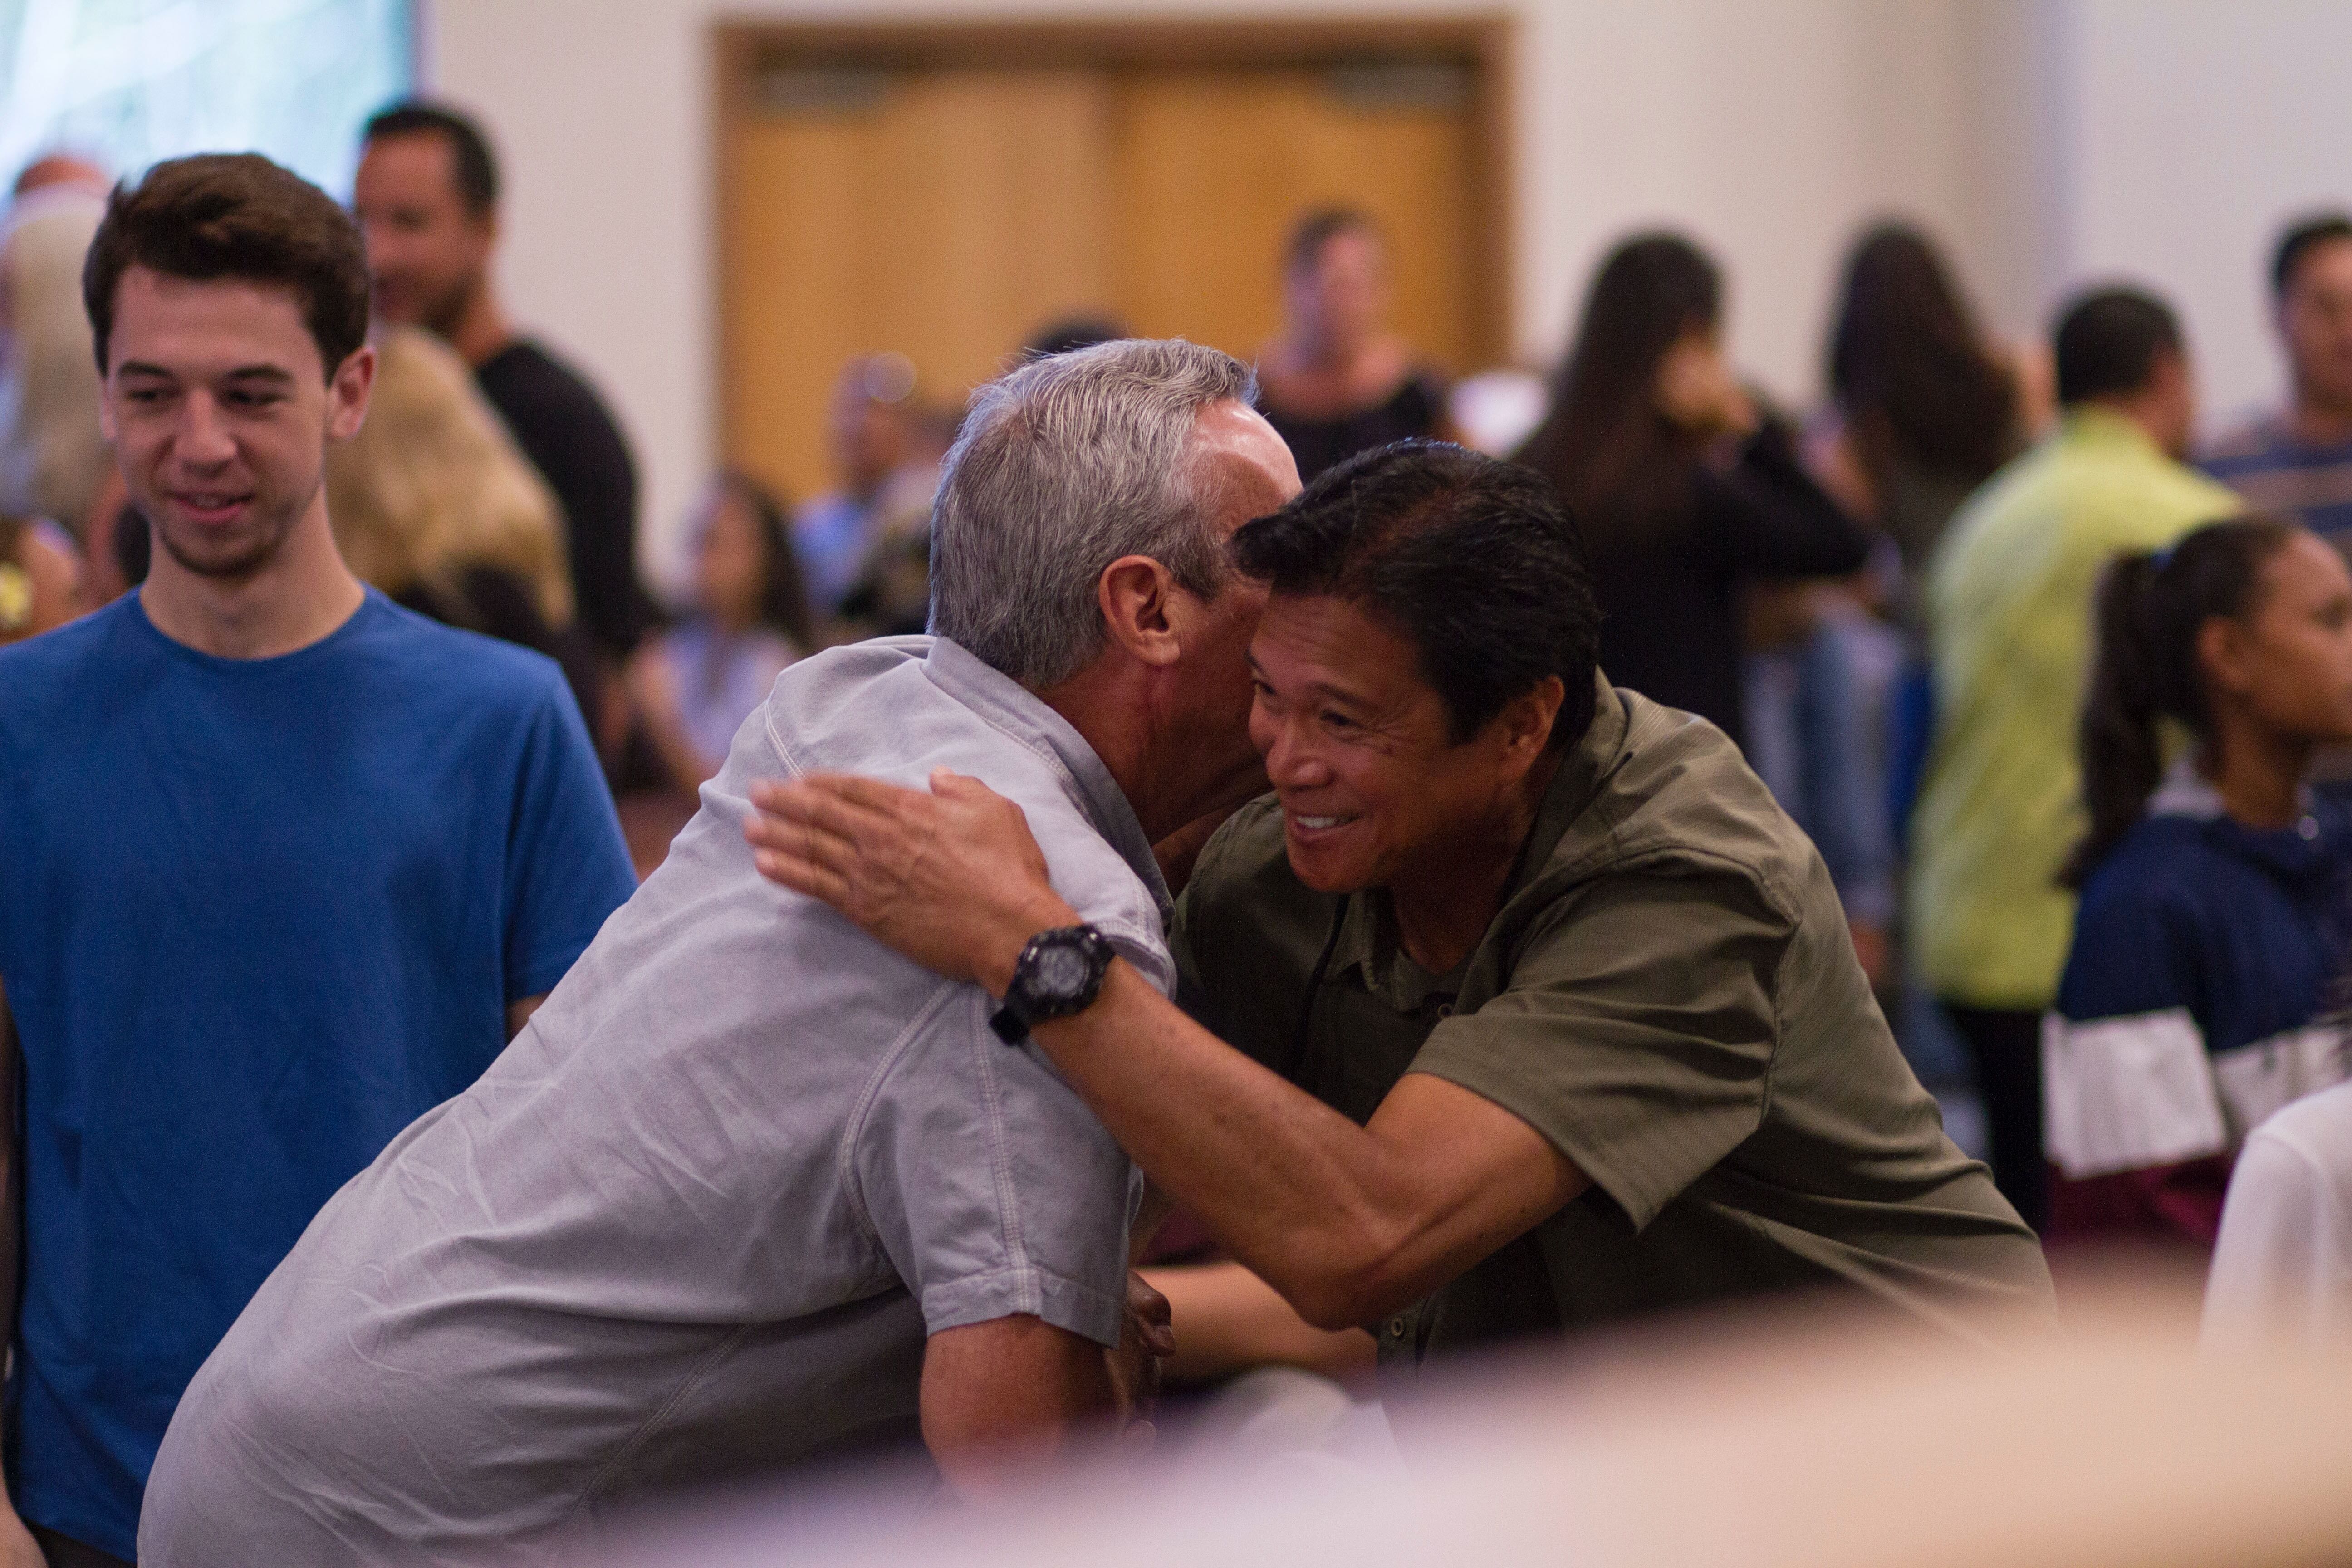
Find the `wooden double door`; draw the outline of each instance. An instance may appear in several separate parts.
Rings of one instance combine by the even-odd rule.
[[[926,402],[954,406],[1048,321],[1107,314],[1143,335],[1188,337],[1252,357],[1279,325],[1281,244],[1301,212],[1334,203],[1368,210],[1391,238],[1396,326],[1432,363],[1459,373],[1496,362],[1504,349],[1505,247],[1495,40],[1475,28],[1383,37],[1242,27],[1007,30],[722,29],[719,51],[720,388],[726,460],[800,498],[830,484],[824,417],[833,379],[853,356],[892,350],[912,359]]]

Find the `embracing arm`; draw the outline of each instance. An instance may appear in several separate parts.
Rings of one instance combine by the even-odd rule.
[[[1090,1341],[1024,1314],[941,1331],[927,1342],[919,1394],[922,1436],[943,1477],[959,1491],[970,1497],[1009,1483],[1032,1466],[1060,1454],[1089,1423],[1101,1423],[1116,1405],[1104,1350]]]
[[[1426,1295],[1576,1197],[1588,1183],[1573,1163],[1526,1121],[1476,1094],[1433,1076],[1408,1074],[1361,1127],[1216,1039],[1122,961],[1113,963],[1097,1001],[1076,1016],[1039,1025],[1034,1037],[1059,1071],[1148,1175],[1198,1215],[1218,1240],[1320,1329],[1360,1324]],[[950,977],[976,981],[1001,996],[1028,936],[1076,919],[1052,889],[1018,809],[971,781],[939,774],[929,795],[837,776],[754,787],[759,814],[746,825],[764,874],[826,901],[885,942]]]
[[[1208,1034],[1123,962],[1115,963],[1097,1002],[1079,1016],[1038,1026],[1037,1042],[1139,1165],[1199,1215],[1222,1243],[1317,1327],[1332,1331],[1365,1322],[1426,1295],[1572,1200],[1587,1184],[1571,1163],[1524,1121],[1474,1093],[1430,1075],[1408,1074],[1362,1128]],[[985,981],[999,994],[1012,977],[1009,961]],[[1071,923],[1067,914],[1029,928]]]

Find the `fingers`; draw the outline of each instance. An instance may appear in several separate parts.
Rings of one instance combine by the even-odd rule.
[[[819,826],[845,836],[880,829],[929,804],[922,793],[872,779],[845,774],[818,773],[790,781],[772,780],[754,782],[750,792],[751,802],[760,810],[793,821]]]
[[[845,913],[852,889],[849,881],[838,872],[820,863],[782,850],[762,848],[755,851],[754,865],[762,876],[790,889],[823,901]]]
[[[1127,1312],[1129,1321],[1154,1358],[1166,1359],[1175,1352],[1176,1343],[1172,1322],[1172,1307],[1165,1295],[1150,1285],[1139,1272],[1130,1270],[1128,1286]]]

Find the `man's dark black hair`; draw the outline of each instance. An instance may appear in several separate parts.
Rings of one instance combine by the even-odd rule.
[[[1582,739],[1594,715],[1600,617],[1579,532],[1551,482],[1538,473],[1445,443],[1415,439],[1376,449],[1328,469],[1286,506],[1236,531],[1232,551],[1240,572],[1280,594],[1332,595],[1355,603],[1406,637],[1418,650],[1423,677],[1447,705],[1454,740],[1467,741],[1512,701],[1551,675],[1560,678],[1566,691],[1550,740],[1562,750]]]
[[[2352,217],[2338,211],[2310,215],[2289,226],[2281,236],[2273,255],[2271,277],[2274,298],[2284,298],[2293,281],[2296,271],[2306,253],[2324,244],[2339,240],[2352,240]]]
[[[451,107],[424,100],[408,100],[390,106],[370,118],[363,130],[362,143],[394,136],[437,134],[446,139],[451,150],[455,180],[460,198],[473,216],[486,215],[497,205],[499,174],[486,136],[472,119]]]
[[[2053,335],[2057,400],[2063,407],[2102,396],[2130,395],[2147,386],[2162,354],[2181,353],[2182,340],[2177,319],[2168,306],[2149,293],[2127,288],[2107,288],[2078,296],[2062,311]]]

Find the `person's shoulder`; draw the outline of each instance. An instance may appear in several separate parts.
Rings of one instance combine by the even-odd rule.
[[[1200,854],[1185,889],[1184,901],[1188,911],[1208,916],[1264,904],[1268,898],[1287,899],[1295,891],[1307,892],[1288,866],[1283,815],[1276,796],[1269,794],[1245,804],[1217,829]]]
[[[2045,495],[2053,487],[2061,460],[2053,443],[2046,440],[2012,458],[1967,496],[1954,512],[1933,560],[1938,567],[1963,563],[1987,538],[2030,521],[2046,508]]]
[[[2221,862],[2229,859],[2212,847],[2204,820],[2186,816],[2156,813],[2138,819],[2094,867],[2079,891],[2076,932],[2123,926],[2137,929],[2210,883]]]
[[[2326,1179],[2329,1185],[2352,1205],[2352,1082],[2337,1084],[2294,1100],[2260,1123],[2248,1139],[2248,1151],[2266,1144],[2290,1152]]]
[[[66,676],[106,657],[124,622],[139,614],[131,594],[115,602],[35,637],[0,646],[0,700],[30,695],[26,689],[43,679]]]
[[[110,605],[35,637],[0,647],[0,723],[29,725],[28,733],[37,731],[55,716],[75,712],[89,700],[93,688],[110,690],[143,654],[152,658],[163,655],[162,636],[145,625],[133,594],[127,594]]]
[[[2066,484],[2060,522],[2083,543],[2099,550],[2162,547],[2190,528],[2242,512],[2245,500],[2218,480],[2143,441],[2089,447],[2065,472]]]
[[[352,652],[368,659],[390,679],[467,709],[488,704],[509,708],[534,708],[569,689],[559,665],[542,653],[476,632],[446,625],[396,604],[372,588],[361,613],[369,619],[356,629]]]
[[[1002,705],[939,679],[933,665],[936,638],[912,635],[845,644],[795,661],[782,671],[759,715],[780,763],[797,773],[818,771],[858,774],[919,790],[940,766],[976,779],[1020,806],[1054,870],[1056,889],[1098,924],[1108,918],[1132,923],[1153,942],[1160,941],[1159,908],[1135,870],[1084,805],[1071,769],[1043,733],[1049,718],[1023,710],[1034,701],[1004,681]]]
[[[476,369],[477,379],[504,412],[510,399],[550,416],[575,418],[592,417],[610,426],[613,423],[609,409],[591,381],[567,361],[551,353],[538,339],[520,338]]]
[[[1586,827],[1565,835],[1544,869],[1548,878],[1627,874],[1727,877],[1753,885],[1777,913],[1794,921],[1801,906],[1814,853],[1812,846],[1747,763],[1738,744],[1711,722],[1620,688],[1626,725],[1622,751],[1589,807]]]

